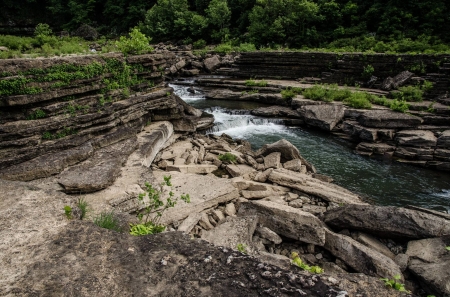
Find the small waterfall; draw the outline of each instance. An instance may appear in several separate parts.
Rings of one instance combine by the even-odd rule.
[[[205,97],[202,91],[195,87],[194,86],[194,82],[193,80],[191,81],[185,81],[185,83],[192,83],[192,85],[185,85],[169,84],[169,87],[171,87],[174,89],[174,93],[177,95],[186,102],[189,103],[195,101],[201,100],[205,100]],[[187,90],[191,88],[193,88],[195,92],[193,93]]]

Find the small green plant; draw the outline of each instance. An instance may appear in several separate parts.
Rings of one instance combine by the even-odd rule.
[[[87,217],[86,216],[89,211],[88,204],[84,199],[85,198],[78,198],[76,206],[80,209],[81,213],[80,218],[82,220]]]
[[[425,92],[429,92],[433,87],[433,83],[429,81],[425,80],[424,80],[421,86],[421,89]]]
[[[103,212],[94,218],[94,224],[95,224],[100,227],[103,228],[120,232],[122,231],[120,227],[120,223],[113,212]]]
[[[362,76],[364,79],[368,79],[372,76],[374,72],[374,68],[373,66],[369,64],[370,65],[365,66],[363,69]]]
[[[449,251],[450,251],[450,246],[446,246],[446,250]]]
[[[249,79],[251,80],[246,80],[245,83],[246,86],[253,86],[262,87],[266,87],[268,83],[266,82],[268,81],[262,80],[258,81],[254,80]]]
[[[42,136],[42,139],[46,140],[50,140],[53,139],[53,136],[50,132],[46,131],[45,131]]]
[[[44,118],[46,115],[46,114],[43,110],[39,109],[36,109],[35,111],[30,114],[27,118],[29,120],[35,120],[40,118]]]
[[[286,100],[290,100],[292,99],[298,94],[302,92],[302,89],[300,88],[287,88],[281,91],[282,98]]]
[[[420,102],[422,101],[424,91],[422,90],[420,86],[406,86],[404,87],[399,87],[398,92],[394,92],[393,91],[392,96],[394,99],[403,100],[410,102]]]
[[[206,41],[202,39],[198,40],[193,43],[193,48],[196,49],[201,49],[205,48],[206,44]]]
[[[402,292],[411,293],[411,292],[405,289],[404,284],[402,284],[398,282],[401,278],[401,276],[399,275],[395,275],[393,279],[391,280],[388,278],[381,278],[380,280],[384,281],[385,285],[390,287],[398,291]]]
[[[237,249],[239,252],[247,254],[247,246],[244,244],[240,243],[238,244],[237,245]]]
[[[367,97],[366,93],[358,92],[351,93],[351,96],[343,100],[343,103],[351,107],[361,109],[371,109],[372,107],[371,103]]]
[[[409,105],[403,100],[398,100],[396,99],[392,101],[389,107],[390,107],[391,110],[404,113],[405,112],[409,109]]]
[[[166,92],[166,96],[168,97],[172,95],[171,94],[170,92]]]
[[[255,89],[248,91],[244,91],[243,90],[242,95],[251,94],[255,94],[259,93],[259,91]]]
[[[137,216],[139,220],[139,224],[130,224],[130,234],[137,236],[159,233],[165,231],[165,226],[158,224],[163,214],[167,209],[175,206],[178,201],[178,198],[174,198],[174,194],[171,189],[168,197],[165,202],[162,200],[163,186],[169,186],[172,190],[171,176],[164,176],[164,181],[159,186],[160,189],[155,189],[151,184],[147,183],[145,184],[147,192],[139,194],[138,199],[140,204],[144,206],[143,212],[137,209]],[[179,196],[181,197],[179,198],[186,203],[190,203],[190,198],[189,194]],[[147,199],[143,199],[147,197]]]
[[[224,154],[220,154],[218,155],[218,159],[223,162],[230,162],[234,163],[237,161],[237,157],[234,154],[227,152]]]
[[[116,45],[119,50],[125,55],[130,54],[140,54],[146,52],[150,52],[154,50],[149,44],[152,38],[146,36],[137,28],[132,28],[129,34],[129,37],[121,36],[119,41],[116,41]]]
[[[324,271],[321,267],[317,266],[310,266],[303,262],[299,256],[298,253],[294,252],[291,254],[292,262],[292,263],[304,270],[306,270],[310,272],[310,273],[319,274],[323,273]]]
[[[64,206],[64,211],[67,218],[68,219],[70,219],[68,220],[72,219],[72,209],[69,205],[65,205],[67,206]]]
[[[435,111],[434,106],[434,102],[431,102],[428,106],[426,110],[428,112],[433,113]]]
[[[130,92],[129,88],[124,88],[122,91],[122,98],[123,98],[125,99],[130,97]]]

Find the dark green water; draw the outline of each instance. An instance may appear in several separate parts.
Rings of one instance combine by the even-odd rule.
[[[257,149],[267,143],[271,143],[285,138],[296,146],[304,157],[314,164],[319,173],[330,176],[335,179],[335,183],[355,192],[376,204],[383,205],[395,205],[399,206],[412,205],[450,212],[450,174],[402,164],[395,162],[387,162],[356,155],[348,143],[330,134],[298,128],[291,128],[283,126],[273,119],[264,119],[245,114],[233,114],[229,109],[252,109],[260,106],[254,103],[248,103],[225,101],[215,101],[205,100],[200,93],[194,96],[187,94],[184,88],[176,87],[176,91],[185,101],[198,108],[204,109],[215,116],[216,126],[212,132],[218,134],[225,133],[235,138],[247,139],[252,145],[253,149]]]

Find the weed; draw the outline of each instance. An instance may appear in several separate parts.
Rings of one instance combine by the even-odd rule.
[[[42,138],[42,139],[46,140],[50,140],[53,139],[53,135],[49,132],[47,131],[43,133]]]
[[[319,274],[323,273],[324,271],[321,267],[317,266],[310,266],[304,263],[296,252],[291,253],[292,263],[304,270],[306,270],[310,272],[310,273]]]
[[[256,94],[260,92],[256,89],[252,89],[254,90],[247,91],[243,91],[242,94],[242,95],[251,94]]]
[[[130,97],[130,92],[129,88],[124,88],[122,91],[122,98],[123,98],[125,99]]]
[[[196,49],[201,49],[205,48],[206,44],[206,41],[202,39],[200,39],[193,43],[193,48]]]
[[[432,113],[435,111],[434,107],[433,109],[434,103],[435,102],[431,102],[428,106],[426,111]]]
[[[393,91],[392,96],[394,99],[403,100],[410,102],[422,102],[423,95],[424,91],[418,86],[406,86],[404,87],[399,87],[398,92],[394,92]]]
[[[398,291],[402,292],[411,293],[411,292],[405,289],[404,284],[402,284],[398,282],[397,281],[401,279],[401,276],[399,275],[395,275],[393,279],[391,280],[388,278],[381,278],[380,280],[384,281],[385,285],[390,287]]]
[[[39,109],[36,109],[35,111],[30,114],[27,118],[29,120],[33,120],[41,118],[43,118],[47,115],[46,114],[43,110]]]
[[[136,224],[131,224],[130,229],[130,234],[137,236],[158,233],[165,231],[165,226],[159,224],[160,219],[166,210],[175,206],[179,198],[174,198],[174,194],[171,190],[168,197],[165,202],[161,199],[163,188],[163,186],[167,186],[172,187],[171,180],[171,176],[164,176],[164,181],[159,185],[160,189],[155,189],[151,184],[147,183],[145,184],[146,188],[146,193],[139,194],[138,199],[140,204],[144,206],[143,211],[140,211],[139,207],[136,212],[140,223]],[[189,194],[179,196],[186,204],[190,202]],[[148,199],[144,200],[145,196]]]
[[[234,154],[227,152],[224,154],[220,154],[218,155],[218,159],[223,162],[227,162],[234,163],[237,161],[237,157]]]
[[[245,85],[248,86],[249,86],[266,87],[268,83],[266,83],[268,82],[264,80],[256,81],[251,79],[246,81],[245,80]]]
[[[302,89],[300,88],[287,88],[281,91],[282,98],[286,100],[290,100],[292,99],[298,94],[302,92]]]
[[[81,213],[80,218],[82,221],[85,217],[86,219],[86,215],[89,211],[88,205],[87,201],[84,200],[84,198],[79,198],[77,201],[77,202],[76,206],[80,209]]]
[[[370,65],[365,66],[363,69],[362,76],[364,79],[368,79],[372,76],[374,72],[374,68],[373,66],[369,64]]]
[[[168,97],[172,94],[170,92],[166,92],[166,96]]]
[[[450,251],[450,246],[446,246],[446,250],[449,251]]]
[[[238,244],[237,245],[237,249],[239,252],[247,254],[247,246],[244,244],[240,243]]]
[[[350,94],[352,95],[344,100],[343,103],[351,107],[361,109],[371,109],[372,105],[368,98],[366,93],[359,92],[355,92]]]
[[[429,81],[425,80],[424,80],[421,86],[421,89],[425,92],[429,92],[433,87],[433,83]]]
[[[64,206],[64,211],[67,218],[68,219],[70,219],[68,220],[72,219],[72,209],[69,205],[65,205],[67,206]]]
[[[391,110],[405,113],[409,108],[409,105],[403,100],[398,100],[396,99],[392,101],[389,107],[390,107]]]
[[[120,227],[120,223],[113,212],[103,212],[94,218],[94,224],[95,224],[100,227],[103,228],[120,232],[122,231]]]
[[[318,85],[314,85],[313,87],[305,89],[302,94],[307,98],[312,100],[319,101],[329,101],[325,99],[328,97],[327,96],[327,90],[325,87]]]

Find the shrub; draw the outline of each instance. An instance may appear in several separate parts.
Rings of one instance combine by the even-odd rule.
[[[433,87],[433,83],[429,81],[425,80],[424,79],[422,86],[421,85],[421,90],[423,90],[425,92],[429,92]]]
[[[365,109],[369,109],[372,107],[371,103],[367,97],[366,93],[358,92],[353,92],[350,97],[346,98],[343,102],[347,105],[354,108]]]
[[[206,41],[202,39],[199,40],[193,43],[193,48],[196,49],[203,49],[206,45]]]
[[[219,154],[218,159],[223,162],[234,162],[232,163],[236,162],[237,159],[235,155],[231,153],[227,152],[224,154]]]
[[[403,112],[403,113],[407,111],[409,108],[408,104],[403,100],[398,100],[396,99],[392,101],[389,107],[394,111]]]
[[[282,98],[286,100],[290,100],[292,99],[298,94],[302,92],[302,89],[300,88],[293,88],[289,87],[281,91]]]
[[[214,49],[215,52],[219,53],[223,53],[227,54],[233,51],[233,48],[231,44],[218,44]]]
[[[410,102],[422,102],[423,99],[422,99],[424,91],[418,86],[406,86],[404,87],[400,87],[398,92],[394,92],[393,91],[392,96],[394,99],[403,100]]]
[[[49,25],[44,23],[39,23],[35,28],[34,35],[37,36],[50,36],[52,35],[52,31]]]
[[[137,28],[133,28],[129,34],[130,37],[121,36],[119,41],[116,41],[116,45],[121,52],[125,54],[138,54],[146,52],[150,52],[154,49],[149,45],[151,38],[147,37]]]
[[[241,43],[238,48],[237,46],[235,49],[235,51],[240,52],[250,52],[255,51],[257,50],[255,45],[251,43]]]
[[[362,76],[364,79],[368,79],[373,75],[374,71],[374,70],[373,66],[369,64],[370,65],[365,66],[363,69]]]
[[[327,101],[327,95],[326,97],[327,89],[320,85],[314,85],[313,87],[305,89],[302,94],[307,98],[312,100],[319,101]]]
[[[268,83],[266,82],[268,81],[263,80],[257,81],[250,79],[251,80],[247,80],[245,83],[246,86],[253,86],[262,87],[266,87]]]
[[[168,186],[172,187],[171,180],[171,176],[164,176],[164,181],[159,185],[161,189],[155,189],[151,184],[147,183],[145,184],[147,192],[139,194],[138,199],[141,206],[144,206],[143,211],[140,211],[140,207],[136,210],[139,223],[137,224],[131,224],[130,229],[130,234],[133,235],[138,236],[150,234],[159,233],[165,230],[165,226],[159,224],[160,218],[167,209],[175,206],[179,198],[174,198],[174,194],[171,190],[168,197],[165,202],[161,199],[163,186]],[[190,202],[189,194],[179,196],[186,204]],[[147,197],[146,201],[143,200]]]
[[[120,232],[122,231],[120,227],[120,223],[113,212],[103,212],[94,218],[94,224],[95,224],[100,227],[103,228]]]

